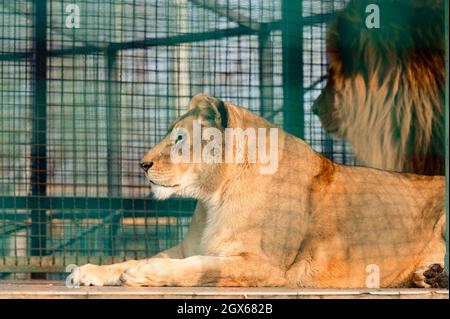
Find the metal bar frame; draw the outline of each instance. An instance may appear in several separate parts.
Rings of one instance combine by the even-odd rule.
[[[106,227],[105,223],[109,222],[112,223],[112,221],[116,219],[120,219],[120,213],[121,212],[117,211],[112,214],[109,214],[103,218],[102,219],[102,223],[97,224],[90,227],[76,236],[65,240],[61,243],[57,245],[54,247],[49,247],[48,250],[48,255],[51,255],[51,252],[60,250],[61,249],[65,247],[74,243],[87,235],[96,231],[100,228],[102,227]]]
[[[31,212],[30,256],[42,256],[46,255],[47,228],[47,211],[39,206],[39,199],[46,196],[47,172],[46,146],[47,142],[46,129],[47,131],[47,112],[46,108],[47,101],[46,97],[47,83],[47,0],[34,0],[33,4],[34,16],[34,31],[33,40],[34,50],[33,69],[32,73],[33,79],[34,92],[32,113],[31,167],[31,194],[38,199],[38,205]],[[32,278],[41,277],[40,275],[34,276],[32,273]]]
[[[196,33],[187,33],[161,38],[149,38],[141,40],[118,43],[114,42],[105,47],[89,45],[47,51],[47,0],[34,0],[34,47],[32,51],[8,53],[0,54],[0,61],[12,61],[27,59],[35,61],[33,75],[35,79],[35,97],[33,111],[32,171],[32,196],[17,196],[2,197],[0,201],[0,209],[9,210],[31,210],[32,253],[30,258],[50,258],[49,256],[43,257],[53,250],[46,247],[46,232],[47,210],[65,209],[63,218],[100,218],[106,221],[111,220],[110,231],[110,255],[114,256],[114,245],[112,239],[117,230],[121,217],[133,217],[140,215],[154,217],[168,216],[172,217],[190,217],[195,207],[195,200],[169,200],[161,202],[146,198],[121,198],[119,183],[113,178],[114,173],[120,177],[120,141],[115,137],[120,136],[120,102],[117,98],[118,69],[117,58],[120,50],[139,49],[160,46],[166,46],[212,40],[245,35],[257,35],[259,39],[260,68],[272,67],[264,64],[264,56],[271,47],[269,34],[276,30],[282,30],[283,64],[283,71],[288,70],[288,76],[283,78],[283,86],[288,87],[284,93],[285,97],[284,112],[300,111],[300,114],[285,118],[285,127],[289,132],[301,126],[303,94],[303,72],[298,72],[302,61],[302,37],[301,31],[303,26],[326,22],[333,14],[322,14],[298,19],[298,13],[301,17],[301,2],[297,3],[287,0],[283,0],[283,18],[279,21],[264,23],[257,23],[245,17],[236,16],[236,12],[220,10],[217,14],[226,16],[232,21],[238,23],[239,27]],[[108,148],[108,198],[88,197],[47,197],[46,190],[46,87],[47,58],[78,54],[103,54],[107,56],[107,72],[108,84],[106,92],[107,96]],[[274,93],[264,89],[265,84],[270,86],[271,80],[261,71],[261,96],[268,97]],[[46,265],[39,260],[37,268],[25,268],[27,272],[32,271],[46,272]],[[216,3],[212,0],[190,0],[195,4]],[[98,207],[103,207],[105,212],[78,212],[82,210],[96,211]],[[82,235],[69,239],[67,243],[77,241]],[[47,271],[54,271],[54,268],[60,269],[62,265],[57,265]],[[99,226],[94,226],[86,231],[95,231]],[[292,132],[302,138],[303,132]],[[9,271],[16,272],[23,268],[13,268]],[[58,218],[58,214],[52,214],[52,218]],[[17,258],[14,263],[18,267]],[[300,103],[290,103],[297,100]],[[263,103],[260,107],[265,110]]]
[[[260,29],[260,23],[252,20],[248,17],[240,14],[234,10],[230,9],[226,6],[223,6],[219,1],[215,0],[189,0],[190,2],[199,7],[211,11],[220,16],[225,17],[231,21],[236,23],[241,26],[257,31],[261,30]]]
[[[274,67],[272,61],[267,58],[271,53],[273,46],[270,36],[272,31],[264,26],[259,29],[258,41],[259,71],[260,104],[260,116],[267,118],[271,114],[276,115],[273,112],[273,96],[274,92],[273,81],[273,76],[272,76]]]
[[[300,138],[304,138],[304,132],[303,85],[303,30],[304,24],[302,14],[302,1],[282,0],[282,62],[283,84],[283,128],[288,132]]]
[[[163,210],[182,211],[194,209],[196,201],[192,200],[184,199],[157,201],[150,198],[127,198],[119,197],[115,198],[95,197],[45,197],[41,198],[34,196],[11,196],[7,197],[2,197],[3,201],[0,201],[0,210],[15,210],[40,209],[53,210],[57,209],[72,210],[96,210],[101,207],[107,210],[115,210],[119,208],[125,211],[159,211]]]
[[[449,137],[449,118],[450,114],[449,107],[449,93],[450,95],[449,86],[450,77],[449,74],[450,70],[449,47],[449,2],[445,0],[445,51],[445,66],[446,70],[445,75],[445,108],[446,112],[445,119],[445,125],[446,155],[445,159],[446,173],[446,246],[445,267],[448,274],[449,272],[449,209],[450,211],[449,202]]]
[[[258,34],[259,30],[254,30],[241,26],[235,28],[221,29],[198,33],[186,33],[178,35],[158,38],[147,38],[139,41],[119,42],[112,42],[108,47],[102,47],[90,45],[60,49],[47,50],[48,57],[59,57],[67,55],[88,54],[103,54],[108,50],[123,50],[145,48],[159,46],[166,46],[220,39],[228,37],[247,35],[254,35]],[[31,59],[34,54],[33,50],[32,51],[18,52],[4,53],[0,54],[0,61],[12,61],[24,59]],[[333,15],[331,14],[318,14],[313,16],[303,17],[302,26],[314,25],[314,24],[327,22]],[[282,20],[259,24],[261,28],[272,31],[281,30],[282,24]]]

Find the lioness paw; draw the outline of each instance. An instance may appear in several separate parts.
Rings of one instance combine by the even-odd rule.
[[[423,288],[448,288],[448,275],[445,271],[444,266],[438,263],[436,263],[429,266],[419,268],[414,275],[414,283],[416,287]]]
[[[120,285],[120,280],[111,280],[110,276],[110,272],[107,266],[99,266],[90,264],[86,264],[86,265],[78,267],[72,271],[68,279],[70,284],[74,286],[93,286],[116,285]]]

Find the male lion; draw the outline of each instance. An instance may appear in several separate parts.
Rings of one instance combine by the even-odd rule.
[[[313,110],[319,117],[325,130],[349,141],[356,156],[367,165],[372,167],[401,172],[407,172],[430,175],[444,175],[445,167],[445,113],[444,109],[445,87],[445,77],[444,4],[442,0],[353,0],[342,12],[338,13],[331,23],[327,33],[328,79],[327,84],[316,101]],[[367,5],[379,5],[380,21],[379,28],[368,28],[365,21],[370,13],[366,13]]]
[[[141,166],[150,182],[154,197],[163,199],[173,195],[196,198],[198,202],[190,230],[180,244],[149,259],[99,266],[89,264],[78,268],[71,274],[72,283],[86,285],[174,286],[272,286],[326,288],[348,288],[365,287],[367,280],[379,269],[380,287],[395,287],[415,285],[421,287],[436,287],[445,285],[443,266],[445,251],[445,208],[444,177],[394,173],[369,168],[345,166],[333,163],[313,150],[301,140],[279,129],[278,134],[278,170],[272,174],[260,174],[261,163],[249,163],[247,153],[242,163],[173,163],[170,154],[174,145],[192,141],[171,137],[171,131],[181,128],[191,130],[194,120],[200,120],[203,130],[214,128],[223,131],[227,128],[275,128],[271,123],[245,109],[204,94],[198,94],[190,101],[190,111],[175,121],[166,137],[143,157]],[[236,149],[236,144],[222,146]]]

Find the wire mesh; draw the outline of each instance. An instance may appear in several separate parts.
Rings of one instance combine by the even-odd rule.
[[[45,26],[36,25],[36,1],[6,1],[0,2],[0,272],[62,272],[67,264],[88,262],[103,263],[152,255],[179,242],[187,228],[194,205],[192,201],[174,199],[159,203],[148,198],[148,186],[139,169],[139,160],[149,147],[157,143],[165,133],[170,122],[183,113],[190,98],[198,92],[205,92],[246,107],[283,127],[283,65],[281,19],[281,1],[193,0],[47,1]],[[302,18],[303,57],[303,98],[304,123],[298,123],[304,129],[304,139],[314,148],[337,162],[353,164],[354,159],[348,145],[333,140],[324,132],[318,119],[311,111],[311,105],[323,86],[326,68],[324,39],[326,26],[330,16],[348,2],[339,0],[302,0]],[[45,27],[46,73],[36,78],[36,30]],[[36,83],[45,82],[45,119],[36,114]],[[33,164],[37,162],[45,165],[45,179],[33,179]],[[74,3],[79,11],[79,28],[73,19]],[[45,145],[45,158],[37,158],[33,150],[42,150]],[[40,193],[34,190],[39,182],[45,181]],[[33,139],[34,134],[42,139]]]

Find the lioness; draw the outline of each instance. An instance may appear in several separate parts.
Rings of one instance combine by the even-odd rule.
[[[445,285],[443,266],[445,251],[444,177],[436,177],[394,173],[360,167],[349,167],[333,163],[313,150],[301,140],[279,129],[278,136],[278,170],[272,174],[259,174],[260,163],[249,163],[247,155],[242,163],[173,163],[170,153],[175,144],[189,142],[169,134],[175,129],[184,128],[191,132],[193,120],[200,120],[202,129],[215,128],[223,131],[227,128],[275,128],[271,123],[245,109],[204,94],[198,94],[191,100],[188,112],[175,121],[166,137],[143,157],[141,165],[149,181],[155,198],[164,199],[171,196],[192,197],[198,200],[191,227],[185,238],[180,244],[149,259],[128,261],[117,264],[100,266],[88,264],[74,270],[71,276],[73,283],[86,285],[173,286],[272,286],[326,288],[348,288],[365,287],[373,270],[379,271],[380,287],[418,286],[423,287]],[[222,146],[236,148],[236,144]]]

